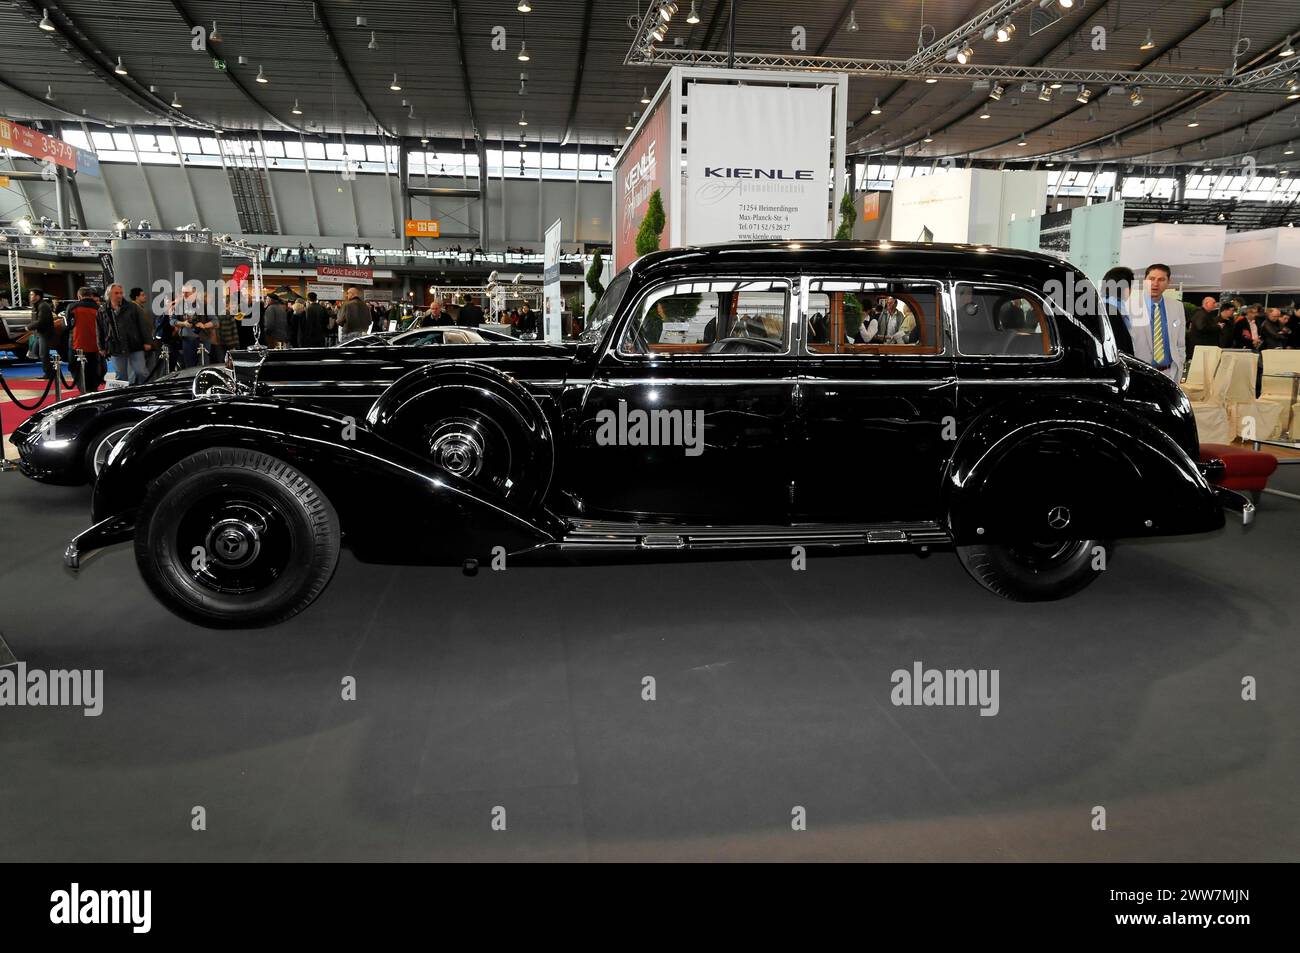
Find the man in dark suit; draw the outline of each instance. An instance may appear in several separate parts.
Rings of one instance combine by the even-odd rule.
[[[1135,276],[1132,269],[1122,266],[1112,268],[1104,275],[1101,288],[1102,308],[1116,342],[1117,349],[1124,354],[1133,355],[1133,345],[1126,312],[1128,300],[1130,296]]]
[[[1189,365],[1195,348],[1198,344],[1209,345],[1217,345],[1220,333],[1219,320],[1219,302],[1215,296],[1204,296],[1200,307],[1196,309],[1188,320],[1186,331],[1186,352]]]

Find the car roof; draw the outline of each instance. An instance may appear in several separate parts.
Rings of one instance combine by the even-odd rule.
[[[724,267],[748,270],[770,266],[779,261],[783,267],[806,268],[848,268],[856,272],[864,269],[923,274],[950,275],[971,280],[1013,278],[1021,282],[1061,275],[1063,271],[1074,271],[1073,266],[1057,257],[1038,252],[974,243],[922,243],[918,242],[817,240],[791,241],[734,242],[681,247],[650,253],[631,264],[633,272],[652,272]]]

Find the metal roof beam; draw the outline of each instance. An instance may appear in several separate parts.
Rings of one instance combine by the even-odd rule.
[[[1265,78],[1254,77],[1252,72],[1229,76],[1183,71],[1114,70],[1032,66],[963,64],[943,62],[918,71],[908,66],[908,61],[844,57],[736,52],[735,61],[737,68],[841,72],[853,76],[899,80],[932,78],[937,80],[969,83],[976,80],[1003,83],[1023,83],[1061,82],[1097,86],[1139,86],[1144,88],[1272,94],[1290,93],[1289,83],[1300,67],[1300,59],[1290,60],[1269,70]],[[657,67],[680,65],[719,67],[726,66],[727,53],[676,48],[652,48],[640,59],[627,65]]]
[[[323,4],[313,2],[312,6],[314,18],[323,31],[330,49],[334,53],[339,68],[349,83],[368,117],[385,135],[394,138],[400,138],[399,134],[384,125],[371,107],[352,72],[331,28]]]
[[[221,70],[222,74],[233,84],[256,109],[265,113],[286,130],[300,133],[305,131],[294,125],[281,119],[272,112],[268,106],[256,97],[248,87],[232,73],[228,70]],[[203,26],[188,11],[181,0],[171,0],[172,5],[191,32],[194,28]],[[220,59],[212,49],[210,44],[206,44],[206,50],[213,61]],[[205,123],[206,127],[212,129],[221,127]]]

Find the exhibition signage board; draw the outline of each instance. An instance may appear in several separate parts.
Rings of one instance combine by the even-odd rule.
[[[350,285],[372,285],[374,281],[374,270],[369,268],[350,266],[318,265],[316,269],[317,282],[321,282]]]
[[[1159,262],[1169,265],[1172,270],[1171,285],[1181,290],[1217,290],[1222,286],[1226,233],[1224,225],[1200,225],[1155,223],[1122,229],[1121,261],[1141,276],[1148,264]]]
[[[77,172],[100,176],[99,162],[96,153],[78,148],[63,140],[52,137],[31,128],[0,118],[0,147],[11,149],[39,160],[50,160],[59,165]]]
[[[614,221],[614,257],[620,269],[638,258],[636,250],[636,234],[647,211],[650,195],[658,189],[665,204],[666,221],[672,212],[669,208],[669,169],[671,162],[669,143],[669,97],[661,95],[660,99],[629,143],[620,153],[615,172]],[[665,223],[665,234],[672,233]]]
[[[880,217],[881,194],[877,191],[864,194],[862,202],[863,208],[863,213],[862,220],[865,222],[877,221]]]
[[[614,223],[612,272],[616,273],[636,259],[636,235],[646,213],[650,195],[659,190],[666,218],[658,246],[665,249],[699,242],[830,237],[834,232],[836,212],[846,185],[844,169],[848,98],[847,75],[835,73],[677,66],[670,69],[615,162],[611,219]]]
[[[562,220],[557,220],[546,229],[544,249],[543,295],[544,299],[543,332],[545,341],[558,342],[562,339],[562,319],[563,303],[560,276],[560,256]]]
[[[1229,234],[1226,238],[1221,288],[1239,292],[1293,291],[1300,287],[1300,229],[1281,227]]]
[[[436,238],[440,237],[440,220],[425,220],[405,219],[405,237],[414,237]]]
[[[342,285],[334,284],[323,284],[307,283],[307,293],[315,293],[320,301],[339,301],[343,300],[344,289]]]
[[[685,245],[750,240],[754,241],[830,238],[828,209],[832,92],[830,87],[782,87],[695,83],[690,89],[684,233]]]

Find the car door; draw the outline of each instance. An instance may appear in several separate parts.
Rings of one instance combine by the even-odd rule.
[[[787,277],[710,275],[659,282],[637,297],[622,328],[596,357],[564,458],[562,480],[579,512],[590,518],[724,525],[775,525],[788,520],[791,479],[789,449],[794,418],[794,390],[798,367],[792,337],[792,283]]]
[[[799,432],[794,518],[800,522],[865,524],[938,521],[942,480],[955,438],[955,392],[952,353],[945,317],[947,295],[942,282],[933,279],[867,278],[812,273],[804,277],[800,297],[802,331],[798,406]]]

